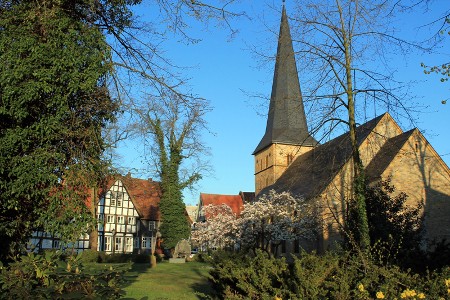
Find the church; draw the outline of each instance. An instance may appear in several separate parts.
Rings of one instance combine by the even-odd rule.
[[[279,192],[288,191],[315,203],[320,212],[322,225],[317,240],[300,245],[304,248],[321,252],[332,247],[337,242],[341,241],[340,226],[347,199],[351,196],[352,171],[351,146],[348,132],[320,145],[309,132],[299,82],[295,58],[286,11],[283,7],[270,103],[265,134],[253,152],[255,165],[255,192],[257,196],[272,190]],[[415,206],[423,200],[425,236],[428,241],[450,240],[450,172],[449,168],[417,128],[404,132],[388,112],[358,126],[357,137],[360,154],[369,184],[390,178],[397,192],[405,192],[408,196],[407,205]]]

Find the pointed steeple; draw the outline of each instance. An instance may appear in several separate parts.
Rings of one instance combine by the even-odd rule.
[[[254,151],[253,155],[274,143],[293,145],[314,146],[318,143],[313,137],[309,135],[300,87],[295,58],[287,15],[283,1],[283,5],[276,59],[268,117],[265,134]]]

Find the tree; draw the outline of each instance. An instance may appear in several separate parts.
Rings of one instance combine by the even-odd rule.
[[[229,206],[225,204],[217,205],[210,204],[202,207],[201,215],[205,217],[205,221],[196,223],[195,227],[192,231],[191,236],[191,241],[203,251],[212,248],[233,248],[237,243],[237,224],[238,226],[237,217]]]
[[[224,204],[215,206],[209,205],[202,208],[206,221],[196,225],[196,229],[193,233],[193,239],[201,245],[206,244],[210,246],[232,248],[237,246],[246,251],[262,250],[271,255],[276,255],[278,247],[285,241],[308,240],[315,238],[318,228],[317,213],[313,206],[302,198],[292,196],[289,192],[277,193],[273,190],[249,203],[245,203],[239,216],[236,216],[228,206]]]
[[[317,212],[311,203],[307,202],[302,197],[294,197],[289,192],[276,193],[273,189],[269,193],[259,197],[256,201],[245,204],[238,220],[238,240],[240,245],[243,249],[254,250],[259,249],[265,251],[270,254],[272,252],[276,255],[278,246],[285,241],[293,241],[301,239],[308,240],[315,238],[318,229]],[[276,248],[272,251],[272,247]]]
[[[332,2],[322,1],[299,2],[294,18],[298,23],[297,42],[299,43],[302,67],[312,72],[305,82],[312,82],[306,97],[313,107],[312,111],[318,111],[323,116],[317,118],[314,131],[322,130],[327,135],[342,123],[348,128],[352,150],[353,174],[351,183],[352,195],[347,204],[344,226],[347,242],[364,250],[370,243],[364,195],[365,178],[364,173],[364,166],[359,153],[358,137],[356,135],[357,119],[367,113],[367,102],[373,102],[373,107],[386,107],[390,109],[399,109],[409,117],[413,104],[407,107],[400,94],[402,85],[394,80],[389,65],[383,63],[394,47],[401,50],[414,45],[396,37],[393,33],[393,28],[389,24],[396,11],[396,1],[336,0]],[[368,64],[375,60],[379,63],[375,66]]]
[[[0,234],[2,245],[0,259],[4,259],[7,254],[22,249],[33,230],[40,229],[61,237],[62,241],[74,241],[93,224],[91,215],[86,207],[87,189],[97,184],[105,169],[100,156],[105,147],[100,131],[109,121],[113,120],[117,105],[108,92],[106,80],[112,71],[110,50],[102,33],[97,27],[91,25],[89,21],[100,17],[90,10],[87,2],[61,1],[1,1],[0,6],[0,105]],[[108,20],[114,21],[124,16],[108,15]]]
[[[180,83],[172,70],[172,65],[160,52],[160,39],[168,28],[188,38],[186,18],[206,19],[215,18],[224,20],[235,15],[224,8],[231,2],[221,7],[216,7],[200,1],[168,0],[159,1],[157,6],[166,22],[167,28],[139,27],[132,15],[131,6],[139,4],[141,0],[91,0],[59,1],[49,0],[27,1],[0,1],[0,55],[2,62],[0,69],[0,170],[0,236],[4,242],[0,260],[10,251],[22,248],[33,230],[40,228],[71,242],[88,229],[88,222],[94,222],[85,205],[88,195],[87,190],[103,178],[107,167],[102,155],[107,145],[102,136],[103,129],[113,120],[120,104],[124,110],[124,96],[131,88],[126,80],[140,78],[147,79],[154,92],[162,86],[174,93],[180,93],[177,89]],[[150,33],[149,42],[143,40],[142,32]],[[123,75],[129,75],[125,81]]]
[[[180,239],[188,239],[190,232],[190,226],[185,211],[182,192],[185,188],[189,188],[199,180],[206,166],[199,157],[206,153],[207,149],[200,140],[200,133],[206,124],[203,117],[209,110],[208,102],[204,99],[192,97],[187,98],[169,91],[167,94],[162,93],[159,98],[152,97],[148,101],[135,108],[139,118],[135,125],[136,130],[142,135],[149,150],[150,156],[150,166],[155,168],[161,182],[161,199],[159,205],[162,223],[160,228],[165,248],[174,248]]]
[[[433,25],[437,23],[439,27],[438,33],[434,35],[432,39],[439,43],[449,35],[450,35],[450,10],[447,10],[442,17],[436,20],[432,24],[428,24],[429,26]],[[433,73],[441,76],[440,82],[448,82],[450,75],[450,62],[445,62],[445,60],[442,64],[438,65],[430,66],[422,62],[421,65],[424,69],[424,73],[428,75]],[[447,99],[442,100],[442,104],[446,104]]]
[[[393,249],[400,250],[406,253],[419,249],[422,244],[423,217],[422,213],[423,209],[423,203],[419,203],[416,207],[407,207],[406,202],[408,197],[405,193],[401,192],[394,196],[395,188],[391,183],[390,179],[380,181],[375,186],[367,186],[365,191],[367,202],[368,219],[370,231],[370,236],[372,245],[380,241],[390,244]]]

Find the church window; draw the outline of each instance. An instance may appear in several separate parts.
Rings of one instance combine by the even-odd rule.
[[[265,167],[268,168],[269,162],[269,158],[266,154],[265,161]]]

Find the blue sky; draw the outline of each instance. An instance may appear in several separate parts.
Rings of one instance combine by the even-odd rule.
[[[197,24],[190,31],[203,40],[199,43],[188,45],[181,44],[173,40],[165,45],[169,57],[175,64],[193,67],[186,71],[186,77],[191,78],[190,85],[194,93],[210,100],[213,111],[206,116],[211,134],[205,132],[202,139],[210,149],[211,154],[209,160],[214,170],[214,175],[204,177],[198,184],[194,192],[185,192],[185,204],[197,204],[199,193],[236,194],[240,191],[254,191],[254,163],[252,153],[265,131],[267,108],[262,100],[249,95],[261,94],[270,98],[274,61],[265,64],[250,49],[254,46],[268,51],[267,55],[274,56],[276,52],[281,6],[280,2],[278,11],[270,7],[263,1],[243,1],[235,5],[236,10],[246,12],[250,18],[242,18],[231,23],[240,32],[230,39],[229,32],[226,28],[218,28],[211,26],[206,30]],[[419,64],[423,61],[432,64],[450,60],[450,36],[439,53],[431,56],[413,54],[393,59],[390,63],[396,69],[400,79],[417,81],[410,93],[417,97],[422,104],[429,105],[427,111],[418,115],[417,127],[423,131],[427,139],[448,165],[450,164],[450,120],[450,102],[444,106],[440,101],[450,97],[450,82],[440,83],[437,76],[430,75],[425,76]],[[430,12],[413,14],[401,19],[399,25],[405,29],[404,34],[419,38],[421,34],[427,33],[418,27],[445,10],[438,5],[444,0],[438,0]],[[118,164],[135,169],[144,169],[144,161],[141,156],[143,150],[139,142],[128,141],[120,145],[118,152],[123,158]],[[157,176],[143,172],[137,172],[132,175],[144,178]],[[142,18],[146,18],[146,6],[138,8]],[[302,89],[302,69],[298,62],[300,82]],[[292,10],[289,2],[287,6],[288,16]],[[408,124],[403,130],[411,129]],[[268,1],[272,6],[275,1]]]

